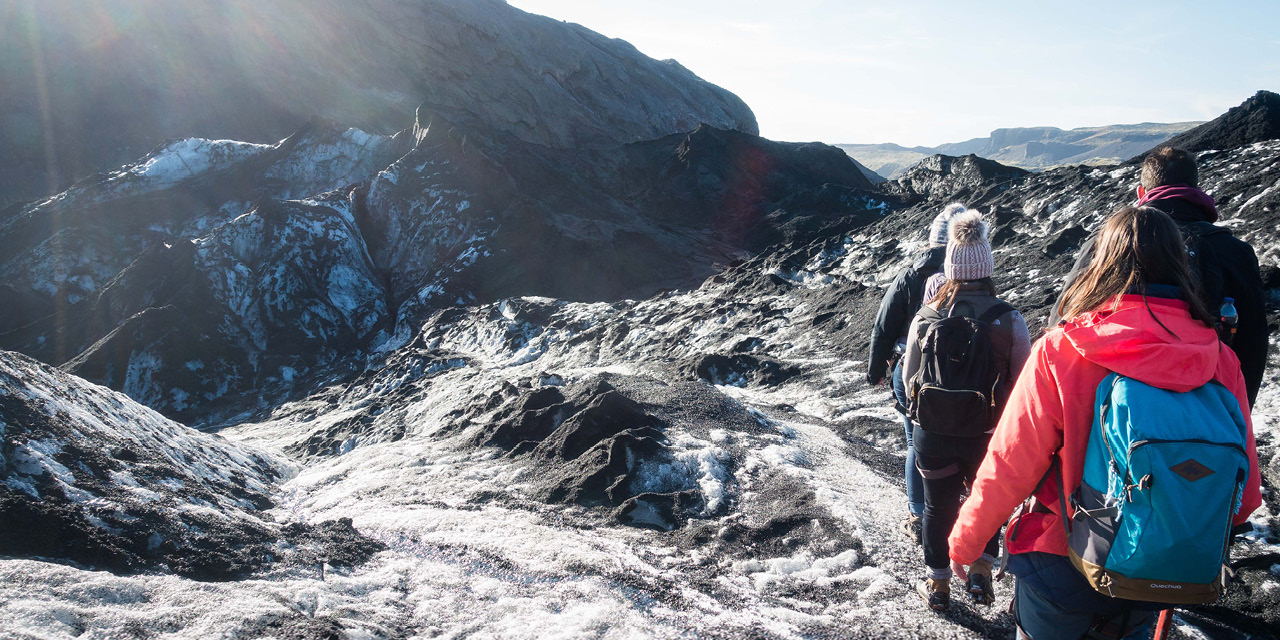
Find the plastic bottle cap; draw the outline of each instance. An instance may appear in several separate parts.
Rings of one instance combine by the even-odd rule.
[[[1229,304],[1233,304],[1234,300],[1232,297],[1224,297],[1224,299],[1225,303]]]

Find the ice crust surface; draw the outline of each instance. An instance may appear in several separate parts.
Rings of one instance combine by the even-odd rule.
[[[538,638],[621,637],[1009,637],[1008,581],[989,610],[958,601],[946,617],[925,610],[913,590],[923,571],[921,554],[897,529],[904,514],[902,425],[884,390],[865,385],[865,336],[884,287],[924,244],[919,234],[935,212],[927,208],[887,213],[883,221],[809,245],[762,254],[695,287],[637,300],[579,303],[529,295],[480,304],[465,295],[466,270],[484,251],[493,220],[466,218],[476,195],[444,188],[451,166],[425,149],[381,164],[359,160],[386,150],[387,140],[348,131],[328,140],[317,157],[275,165],[292,187],[268,207],[230,200],[189,229],[216,298],[237,312],[244,346],[266,353],[277,316],[307,340],[349,330],[375,345],[359,354],[357,373],[319,383],[313,392],[230,421],[213,438],[162,418],[131,400],[28,364],[15,376],[42,390],[3,389],[118,439],[135,439],[189,474],[154,482],[127,465],[106,476],[111,496],[92,494],[60,453],[71,439],[29,438],[0,451],[6,491],[39,500],[51,485],[109,529],[107,517],[201,484],[209,496],[173,506],[173,513],[242,517],[257,523],[313,523],[342,518],[386,548],[354,566],[315,562],[273,563],[233,582],[198,581],[163,572],[114,573],[39,559],[0,558],[0,632],[17,637],[421,637]],[[573,443],[500,446],[483,442],[497,430],[533,415],[553,427],[590,422],[602,381],[634,410],[615,430],[654,428],[660,452],[620,448],[628,498],[649,497],[632,505],[549,497],[573,463],[553,458]],[[1031,179],[1002,189],[994,206],[1019,209],[1003,226],[1045,249],[1074,228],[1091,228],[1120,203],[1132,169],[1080,172],[1101,196],[1072,200],[1058,186]],[[1280,142],[1203,155],[1207,187],[1224,200],[1225,221],[1256,247],[1264,268],[1280,267],[1271,229],[1250,214],[1271,200],[1274,181],[1245,184],[1230,168],[1246,162],[1275,177]],[[1030,310],[1028,322],[1044,324],[1045,299],[1071,256],[1026,258],[1014,243],[995,243],[1007,299]],[[184,141],[130,169],[129,185],[216,170],[270,151],[208,141]],[[387,199],[390,246],[366,247],[350,197],[315,191],[353,178],[369,179],[369,200]],[[1261,462],[1272,478],[1280,471],[1275,426],[1280,420],[1280,348],[1272,343],[1272,367],[1254,412]],[[1272,495],[1234,559],[1280,557],[1276,501]],[[400,292],[406,302],[392,315],[376,263],[444,274],[430,285]],[[140,353],[129,360],[127,388],[135,397],[183,402],[182,394],[150,384],[158,363]],[[1274,562],[1250,574],[1252,593],[1280,597]],[[1213,637],[1218,620],[1190,614],[1178,618],[1183,635]],[[277,362],[270,371],[278,382],[293,384],[315,373],[303,363]],[[211,375],[217,363],[191,359],[177,364],[193,374]],[[269,497],[269,504],[235,498],[229,484]],[[0,435],[12,441],[14,426],[0,418]],[[675,514],[663,512],[663,497],[677,496]],[[310,261],[319,245],[337,258]],[[421,187],[414,200],[391,197]],[[269,228],[286,242],[266,243]]]
[[[411,434],[396,442],[380,442],[376,435],[357,437],[345,454],[311,462],[279,485],[272,515],[281,522],[351,517],[357,529],[389,547],[361,567],[340,570],[278,569],[246,581],[210,584],[169,576],[121,576],[28,560],[0,560],[0,582],[5,588],[0,624],[23,633],[67,638],[77,630],[108,636],[162,628],[169,637],[255,637],[318,629],[319,620],[339,626],[348,637],[681,637],[724,634],[802,637],[816,630],[872,636],[907,634],[967,638],[971,632],[923,611],[910,595],[917,569],[911,547],[896,531],[902,492],[856,457],[831,425],[808,416],[770,417],[761,412],[736,431],[709,420],[670,417],[673,463],[640,474],[654,488],[697,488],[707,501],[693,523],[716,531],[771,517],[772,503],[759,498],[781,476],[794,479],[859,542],[854,550],[814,533],[817,521],[797,529],[795,549],[711,553],[681,539],[688,530],[666,534],[614,524],[593,508],[542,503],[529,497],[539,469],[490,449],[460,445],[467,432],[445,437],[436,432],[452,410],[505,379],[565,384],[602,373],[661,380],[671,361],[729,339],[740,329],[727,319],[704,319],[694,310],[716,299],[717,291],[698,291],[663,299],[622,305],[562,303],[540,299],[507,302],[508,314],[520,318],[514,307],[551,303],[558,310],[554,328],[507,317],[499,307],[479,308],[465,322],[425,326],[420,338],[470,364],[441,370],[408,403],[384,404],[380,396],[400,392],[414,381],[369,386],[360,396],[323,409],[285,406],[274,421],[241,424],[220,433],[253,449],[282,450],[301,437],[348,417],[375,412],[374,424],[402,423]],[[575,346],[573,337],[624,321],[634,322],[680,309],[691,310],[649,337],[629,336],[616,349],[649,351],[654,360],[633,359],[625,368],[610,355]],[[724,402],[773,411],[771,394],[728,386]],[[836,399],[846,409],[824,409],[816,413],[849,414],[860,398]],[[811,339],[795,331],[775,340],[803,340],[792,349],[812,348]],[[799,384],[779,394],[814,393]],[[670,352],[655,344],[659,335],[669,338]],[[380,372],[393,380],[394,363]],[[964,615],[995,618],[991,611]]]
[[[394,443],[358,436],[344,454],[310,463],[279,485],[274,515],[283,521],[352,517],[356,528],[389,548],[355,569],[283,568],[240,582],[202,583],[167,575],[121,576],[29,560],[0,560],[0,581],[5,587],[0,622],[17,633],[65,638],[85,631],[108,637],[159,628],[169,637],[252,637],[320,633],[329,624],[350,637],[651,637],[726,636],[807,637],[815,633],[857,637],[970,637],[1008,632],[1001,615],[1009,593],[1002,583],[997,607],[975,610],[958,603],[956,617],[942,618],[922,609],[911,590],[921,570],[918,554],[896,530],[904,497],[899,485],[873,465],[896,464],[896,455],[872,455],[842,435],[841,424],[883,425],[885,450],[895,452],[896,415],[884,408],[881,392],[851,390],[862,369],[857,359],[821,358],[823,337],[784,321],[765,334],[758,348],[798,359],[803,354],[824,372],[772,387],[716,387],[730,401],[752,409],[764,428],[755,434],[717,428],[681,434],[680,422],[669,431],[677,463],[642,474],[649,482],[701,488],[709,502],[699,524],[727,531],[737,522],[768,517],[771,505],[756,499],[781,474],[806,486],[856,545],[824,543],[820,534],[802,540],[794,551],[715,553],[670,535],[610,523],[590,508],[541,503],[528,497],[539,470],[490,448],[473,449],[438,433],[450,412],[504,379],[560,386],[607,370],[614,375],[664,377],[670,365],[715,344],[737,344],[752,321],[747,306],[769,304],[802,314],[786,292],[741,303],[736,312],[707,314],[708,307],[725,305],[725,292],[711,285],[697,291],[635,303],[582,304],[530,298],[477,308],[461,321],[424,324],[419,337],[458,360],[434,373],[427,386],[393,362],[380,371],[382,382],[326,407],[285,406],[274,421],[241,424],[222,433],[236,443],[277,450],[331,423],[377,411],[373,424],[404,424],[410,435]],[[623,323],[650,328],[621,338],[615,352],[572,340]],[[1271,434],[1276,395],[1266,389],[1257,409],[1259,434]],[[555,308],[550,320],[532,324],[520,314],[539,304]],[[381,398],[417,384],[422,390],[394,406]],[[683,309],[667,323],[645,322]],[[1268,546],[1264,530],[1250,544]],[[716,499],[731,503],[725,511],[711,505]],[[616,356],[633,353],[625,368]]]

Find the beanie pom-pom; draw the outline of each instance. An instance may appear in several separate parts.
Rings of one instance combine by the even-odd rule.
[[[954,217],[948,226],[950,240],[959,244],[972,244],[987,241],[988,226],[978,211],[974,210],[968,210]]]

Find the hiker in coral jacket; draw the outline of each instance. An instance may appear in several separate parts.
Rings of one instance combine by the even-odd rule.
[[[1216,379],[1237,399],[1247,427],[1246,448],[1250,469],[1234,525],[1242,525],[1261,502],[1259,469],[1244,379],[1236,355],[1219,341],[1210,313],[1199,300],[1176,225],[1168,216],[1153,208],[1125,208],[1103,223],[1090,264],[1065,293],[1059,307],[1066,321],[1037,340],[1008,401],[949,540],[950,556],[957,575],[981,556],[987,542],[1025,499],[1034,494],[1031,509],[1010,525],[1008,569],[1015,574],[1015,618],[1022,638],[1081,638],[1093,625],[1111,629],[1110,637],[1137,637],[1149,629],[1153,611],[1163,606],[1111,598],[1094,591],[1067,559],[1067,545],[1059,495],[1070,495],[1081,484],[1083,461],[1094,418],[1095,394],[1103,379],[1112,371],[1162,389],[1185,392]],[[1047,473],[1057,458],[1065,491],[1059,492],[1056,475]]]

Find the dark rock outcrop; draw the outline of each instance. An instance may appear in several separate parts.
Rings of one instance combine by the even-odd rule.
[[[344,200],[268,201],[216,227],[187,237],[151,232],[151,237],[130,236],[128,228],[111,230],[110,222],[87,220],[54,236],[54,242],[77,234],[126,246],[139,242],[143,253],[94,291],[90,277],[73,278],[80,286],[61,283],[46,306],[59,312],[0,335],[3,348],[18,349],[89,379],[122,391],[158,410],[177,416],[218,401],[224,394],[290,378],[311,366],[332,361],[373,337],[389,321],[384,283],[370,262],[357,226]],[[49,259],[97,260],[104,276],[130,249],[81,255],[39,257],[47,243],[21,255],[37,258],[35,266],[25,270],[19,259],[4,265],[21,278],[45,278],[39,267]],[[50,214],[36,209],[32,218]]]
[[[153,0],[106,0],[88,11],[72,0],[12,3],[0,10],[0,143],[0,204],[58,193],[74,180],[121,165],[167,140],[192,136],[273,143],[293,131],[313,113],[386,135],[400,129],[423,101],[458,122],[503,131],[525,141],[559,147],[608,146],[691,130],[701,123],[756,134],[756,120],[748,107],[734,95],[702,80],[676,62],[649,59],[629,44],[576,25],[526,13],[497,0],[463,2],[376,0],[355,4],[340,0],[231,2],[174,5]]]
[[[0,347],[19,350],[116,389],[171,415],[190,420],[247,392],[288,383],[312,368],[368,353],[374,346],[406,343],[415,324],[441,307],[533,294],[574,301],[643,298],[660,290],[688,287],[776,243],[806,241],[836,228],[867,223],[889,206],[846,155],[826,145],[777,143],[744,133],[703,126],[686,134],[606,148],[568,150],[530,143],[496,129],[468,129],[424,107],[413,130],[392,137],[374,136],[318,119],[275,146],[190,139],[165,146],[137,163],[78,185],[56,198],[27,205],[0,223],[1,275],[23,292],[0,330]]]
[[[1007,166],[972,154],[960,157],[936,155],[924,159],[889,184],[891,189],[899,193],[922,198],[945,198],[994,186],[1024,177],[1030,173],[1026,170]]]
[[[420,146],[397,163],[395,181],[374,180],[369,197],[370,218],[387,231],[374,253],[379,266],[392,274],[393,293],[399,298],[415,292],[423,283],[443,280],[430,274],[456,255],[470,255],[464,276],[445,286],[442,298],[486,301],[518,295],[538,295],[570,300],[602,300],[647,296],[660,289],[690,286],[715,273],[720,267],[798,235],[810,236],[840,217],[868,213],[878,202],[870,184],[841,152],[825,145],[777,143],[742,133],[701,127],[690,133],[608,149],[566,151],[505,140],[499,154],[464,144],[457,128],[442,136],[438,121],[424,127],[420,117]],[[422,192],[445,194],[429,204],[430,216],[410,215]],[[468,241],[479,236],[485,240],[473,252]]]
[[[1261,90],[1256,94],[1213,120],[1172,138],[1158,146],[1168,145],[1194,152],[1214,150],[1228,150],[1254,143],[1280,139],[1280,95],[1271,91]],[[1139,162],[1147,153],[1143,153],[1132,159]]]
[[[701,357],[690,368],[694,376],[711,384],[736,386],[759,385],[771,386],[779,384],[800,374],[800,368],[785,364],[771,358],[744,353],[735,353],[730,355],[714,354]]]
[[[476,446],[497,446],[513,456],[527,456],[539,470],[538,495],[542,500],[594,506],[603,505],[617,508],[616,516],[621,522],[670,530],[704,505],[700,492],[684,478],[672,456],[665,436],[666,422],[646,412],[643,407],[601,378],[566,388],[544,387],[527,392],[516,391],[512,398],[484,419],[472,440]],[[660,476],[666,473],[678,486],[656,488],[649,485],[667,483]]]

